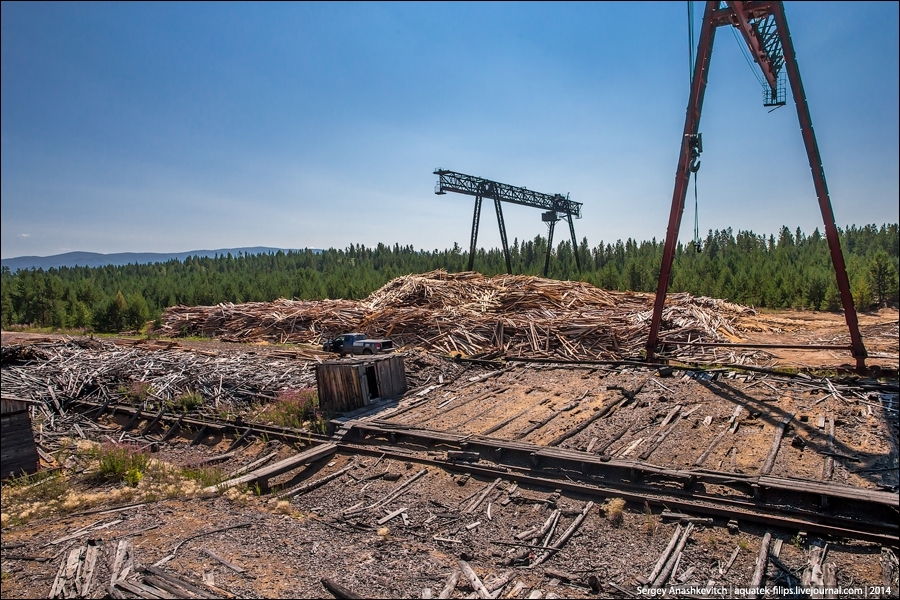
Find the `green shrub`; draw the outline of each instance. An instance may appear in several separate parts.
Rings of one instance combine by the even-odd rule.
[[[198,392],[194,391],[190,391],[182,394],[177,397],[174,402],[174,408],[187,412],[197,409],[203,404],[203,396]]]
[[[319,406],[319,402],[316,390],[312,388],[304,388],[297,390],[284,390],[279,392],[267,412],[269,420],[274,424],[285,427],[296,428],[301,428],[306,420],[316,421],[323,418]]]
[[[118,388],[119,393],[123,394],[127,400],[133,403],[139,403],[146,399],[150,391],[150,383],[142,381],[132,381],[127,384]]]
[[[98,470],[100,475],[107,479],[117,481],[124,481],[133,487],[138,484],[147,470],[150,460],[149,453],[131,444],[123,444],[107,443],[102,445],[94,451],[95,457],[98,461]]]
[[[181,475],[186,478],[194,480],[205,487],[214,486],[225,480],[226,475],[222,469],[214,466],[201,466],[203,465],[192,466],[188,465],[181,468]]]

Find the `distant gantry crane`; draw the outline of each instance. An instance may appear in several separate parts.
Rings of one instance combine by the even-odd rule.
[[[813,179],[850,337],[850,346],[778,346],[804,349],[823,348],[850,350],[856,361],[857,371],[864,371],[867,353],[861,337],[824,172],[795,52],[782,1],[736,1],[722,2],[716,0],[706,2],[695,62],[692,69],[690,93],[663,256],[649,334],[646,346],[648,360],[652,360],[660,344],[667,342],[659,339],[659,329],[691,173],[697,172],[702,144],[699,129],[700,116],[708,79],[710,61],[716,29],[721,26],[733,26],[739,31],[761,71],[766,83],[764,106],[783,106],[785,95],[780,78],[782,66],[786,68]],[[748,346],[740,343],[690,343],[699,346]]]
[[[486,198],[493,199],[496,211],[504,255],[508,274],[512,274],[512,270],[505,225],[502,211],[501,202],[506,202],[543,209],[542,219],[548,226],[548,243],[543,273],[545,278],[548,275],[555,223],[565,217],[568,221],[577,269],[581,270],[576,237],[574,229],[573,218],[581,218],[581,203],[569,200],[567,195],[542,193],[448,170],[436,169],[433,174],[440,176],[435,188],[435,194],[442,195],[448,192],[454,192],[474,196],[475,203],[469,255],[468,270],[473,270],[480,219],[482,200]]]

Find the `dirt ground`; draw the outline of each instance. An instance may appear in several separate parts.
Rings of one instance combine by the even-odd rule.
[[[169,479],[160,467],[131,490],[125,483],[97,481],[89,460],[73,455],[65,462],[59,493],[82,499],[78,509],[42,509],[41,484],[4,483],[2,545],[2,598],[46,597],[70,551],[86,544],[99,545],[102,555],[87,597],[108,597],[113,557],[121,539],[134,543],[134,572],[156,563],[169,574],[183,576],[217,597],[330,597],[321,580],[327,578],[364,597],[437,597],[462,558],[502,597],[633,597],[680,525],[636,502],[619,509],[609,499],[518,483],[511,472],[471,513],[466,509],[494,480],[474,473],[469,478],[426,462],[429,452],[411,449],[408,460],[342,451],[330,458],[290,472],[274,482],[285,486],[319,479],[351,465],[343,475],[303,495],[280,501],[252,489],[206,494],[194,483]],[[781,442],[771,476],[823,482],[826,459],[833,458],[832,484],[872,490],[898,490],[897,394],[823,390],[821,381],[723,369],[708,374],[679,368],[667,376],[639,367],[570,366],[512,363],[500,371],[474,365],[463,372],[461,365],[424,353],[406,361],[412,390],[399,403],[362,417],[365,421],[467,435],[489,435],[497,439],[545,445],[580,426],[599,412],[620,404],[626,390],[633,398],[560,443],[559,448],[596,454],[601,446],[612,460],[636,460],[667,469],[691,469],[708,449],[702,467],[724,473],[758,476],[783,416],[794,414]],[[806,533],[715,519],[695,524],[671,583],[718,589],[711,597],[741,597],[737,589],[749,583],[764,533],[773,536],[772,556],[763,582],[770,586],[797,582],[815,546],[827,544],[825,563],[833,564],[841,587],[880,586],[884,582],[882,548],[877,544],[839,539],[824,540]],[[781,312],[757,316],[747,340],[841,343],[847,329],[840,314]],[[145,437],[159,449],[152,455],[157,464],[184,467],[224,454],[234,439],[213,435],[192,446],[193,431],[183,431],[164,443],[156,433]],[[897,310],[885,310],[859,318],[872,363],[897,370]],[[554,541],[594,501],[584,521],[562,549],[534,568],[514,559],[540,556],[541,550],[525,547],[515,534],[540,525],[560,510]],[[227,474],[275,452],[275,460],[296,454],[297,448],[259,436],[215,468]],[[829,352],[773,351],[772,364],[829,369],[852,364],[847,355]],[[117,439],[126,419],[121,415],[80,426],[86,437],[100,443]],[[346,519],[341,512],[378,503],[424,468],[428,471],[394,500]],[[244,345],[180,341],[181,347],[206,352],[247,351]],[[54,336],[3,332],[3,345]],[[448,597],[476,597],[463,576]],[[257,352],[290,353],[290,348],[259,346]],[[831,447],[824,424],[831,418],[836,426]],[[136,503],[133,507],[105,514],[97,511]],[[72,431],[71,444],[87,444]],[[738,406],[737,427],[727,434]]]

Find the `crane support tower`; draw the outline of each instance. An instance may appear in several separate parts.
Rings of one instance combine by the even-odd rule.
[[[542,193],[448,170],[437,169],[433,172],[440,177],[435,187],[435,194],[442,195],[448,192],[454,192],[474,196],[475,202],[468,266],[469,271],[473,270],[480,219],[482,201],[485,197],[493,199],[496,211],[505,260],[508,274],[512,274],[512,270],[505,225],[501,206],[501,202],[505,202],[543,209],[542,220],[548,224],[548,244],[543,274],[547,278],[555,225],[562,217],[568,220],[577,269],[581,269],[573,218],[581,218],[582,203],[569,200],[567,195]]]
[[[836,274],[838,287],[851,342],[850,346],[827,346],[831,349],[851,350],[858,372],[864,372],[867,353],[861,337],[824,172],[795,52],[782,1],[733,1],[722,3],[717,0],[706,2],[695,62],[692,73],[689,103],[687,109],[663,256],[649,334],[646,346],[648,360],[652,360],[660,344],[659,329],[691,172],[695,172],[698,166],[697,159],[702,148],[699,131],[700,116],[709,73],[710,60],[717,26],[732,26],[738,29],[770,88],[765,90],[766,105],[778,105],[783,96],[778,89],[779,76],[782,66],[786,68],[823,221],[828,245]],[[741,345],[715,343],[716,346]]]

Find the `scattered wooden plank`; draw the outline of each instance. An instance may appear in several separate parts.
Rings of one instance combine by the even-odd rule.
[[[640,455],[640,460],[647,460],[650,456],[665,440],[674,430],[679,423],[682,417],[679,412],[674,418],[666,430],[658,434],[655,440],[652,441],[651,445],[644,450]]]
[[[719,572],[720,575],[725,575],[729,571],[731,567],[734,563],[739,553],[740,548],[739,546],[734,549],[732,554],[729,559],[723,567],[720,567]]]
[[[592,416],[576,426],[567,430],[547,443],[548,446],[557,446],[566,440],[582,432],[598,420],[612,414],[619,408],[629,402],[629,398],[625,397],[617,402],[611,402],[592,415]],[[575,403],[576,404],[590,392],[585,392]],[[565,406],[562,410],[566,410]]]
[[[829,453],[826,457],[823,466],[822,479],[825,481],[829,481],[833,477],[834,467],[834,458],[832,453],[834,452],[834,438],[835,422],[833,416],[829,416],[828,422],[827,439],[827,449]]]
[[[594,504],[594,501],[589,501],[581,512],[569,527],[549,548],[559,551],[567,541],[578,528],[586,518]],[[549,558],[553,553],[548,553],[536,559],[532,566],[537,566]]]
[[[678,525],[669,542],[660,556],[650,574],[645,580],[645,583],[653,582],[661,572],[664,566],[675,547],[682,533],[682,529],[681,525]]]
[[[784,417],[777,425],[769,453],[760,472],[761,475],[768,475],[771,471],[774,465],[777,454],[779,450],[781,441],[787,426],[794,417],[794,412]]]
[[[828,548],[814,544],[809,550],[808,563],[801,577],[801,586],[806,587],[823,587],[824,583],[822,566]]]
[[[132,568],[133,562],[133,544],[130,538],[120,539],[117,547],[110,570],[110,586],[115,586],[120,577],[124,577],[123,573],[127,573]]]
[[[79,597],[89,597],[91,588],[93,584],[96,563],[99,556],[101,547],[96,543],[89,541],[85,553],[84,561],[81,570],[80,577],[76,584],[76,589]]]
[[[348,600],[363,599],[365,597],[358,594],[339,584],[334,580],[326,578],[322,578],[321,581],[322,585],[336,598],[343,600]]]
[[[203,582],[196,582],[181,574],[177,575],[168,573],[156,567],[150,567],[143,568],[143,571],[159,578],[167,581],[195,595],[200,598],[211,598],[215,597],[213,594],[233,599],[234,595],[222,589],[210,584]]]
[[[293,497],[307,493],[339,477],[353,469],[356,465],[353,461],[340,470],[311,482],[306,482],[288,490],[278,494],[274,497],[279,499]]]
[[[768,562],[769,547],[771,542],[771,534],[767,532],[762,539],[761,546],[757,557],[754,571],[749,584],[749,588],[759,588],[764,578]],[[752,598],[756,598],[758,594],[752,593],[747,595]],[[786,424],[787,421],[781,421]]]
[[[740,405],[735,407],[734,413],[729,421],[731,425],[724,428],[711,442],[707,448],[697,459],[693,465],[700,467],[706,460],[715,448],[727,434],[734,433],[736,426],[739,421],[739,417],[743,409]]]
[[[225,559],[207,548],[202,548],[202,552],[211,558],[212,558],[236,573],[250,576],[245,569]]]
[[[499,485],[503,478],[498,477],[495,481],[487,486],[478,497],[478,498],[471,503],[464,512],[466,514],[470,514],[474,512],[494,489]]]
[[[332,443],[325,443],[307,450],[296,455],[277,462],[272,465],[258,469],[246,474],[203,489],[206,493],[221,492],[232,487],[270,478],[294,469],[306,463],[314,462],[333,455],[337,450],[337,446]]]
[[[693,575],[696,571],[696,567],[693,566],[685,570],[686,571],[676,578],[680,583],[684,583],[688,581]]]
[[[458,560],[457,564],[458,564],[460,570],[475,590],[479,598],[486,599],[491,599],[491,594],[483,584],[478,576],[465,560]]]
[[[501,429],[532,410],[537,407],[550,401],[550,398],[545,398],[525,408],[512,416],[493,426],[481,432],[481,435],[489,435]]]
[[[116,580],[115,586],[134,594],[141,598],[153,600],[157,599],[166,600],[175,600],[176,596],[154,587],[154,588],[135,582],[130,582],[124,579]]]
[[[448,577],[441,591],[438,596],[439,599],[448,599],[456,588],[459,578],[462,574],[460,570],[455,569]]]
[[[684,530],[678,542],[660,572],[651,582],[652,587],[657,588],[665,584],[671,576],[675,566],[675,562],[682,552],[684,547],[694,528],[693,524],[688,524]]]
[[[409,509],[404,507],[391,512],[387,515],[377,520],[376,522],[378,525],[382,525],[388,522],[394,518],[400,515]]]
[[[224,477],[226,479],[230,479],[235,478],[267,463],[278,454],[277,450],[236,469]]]

